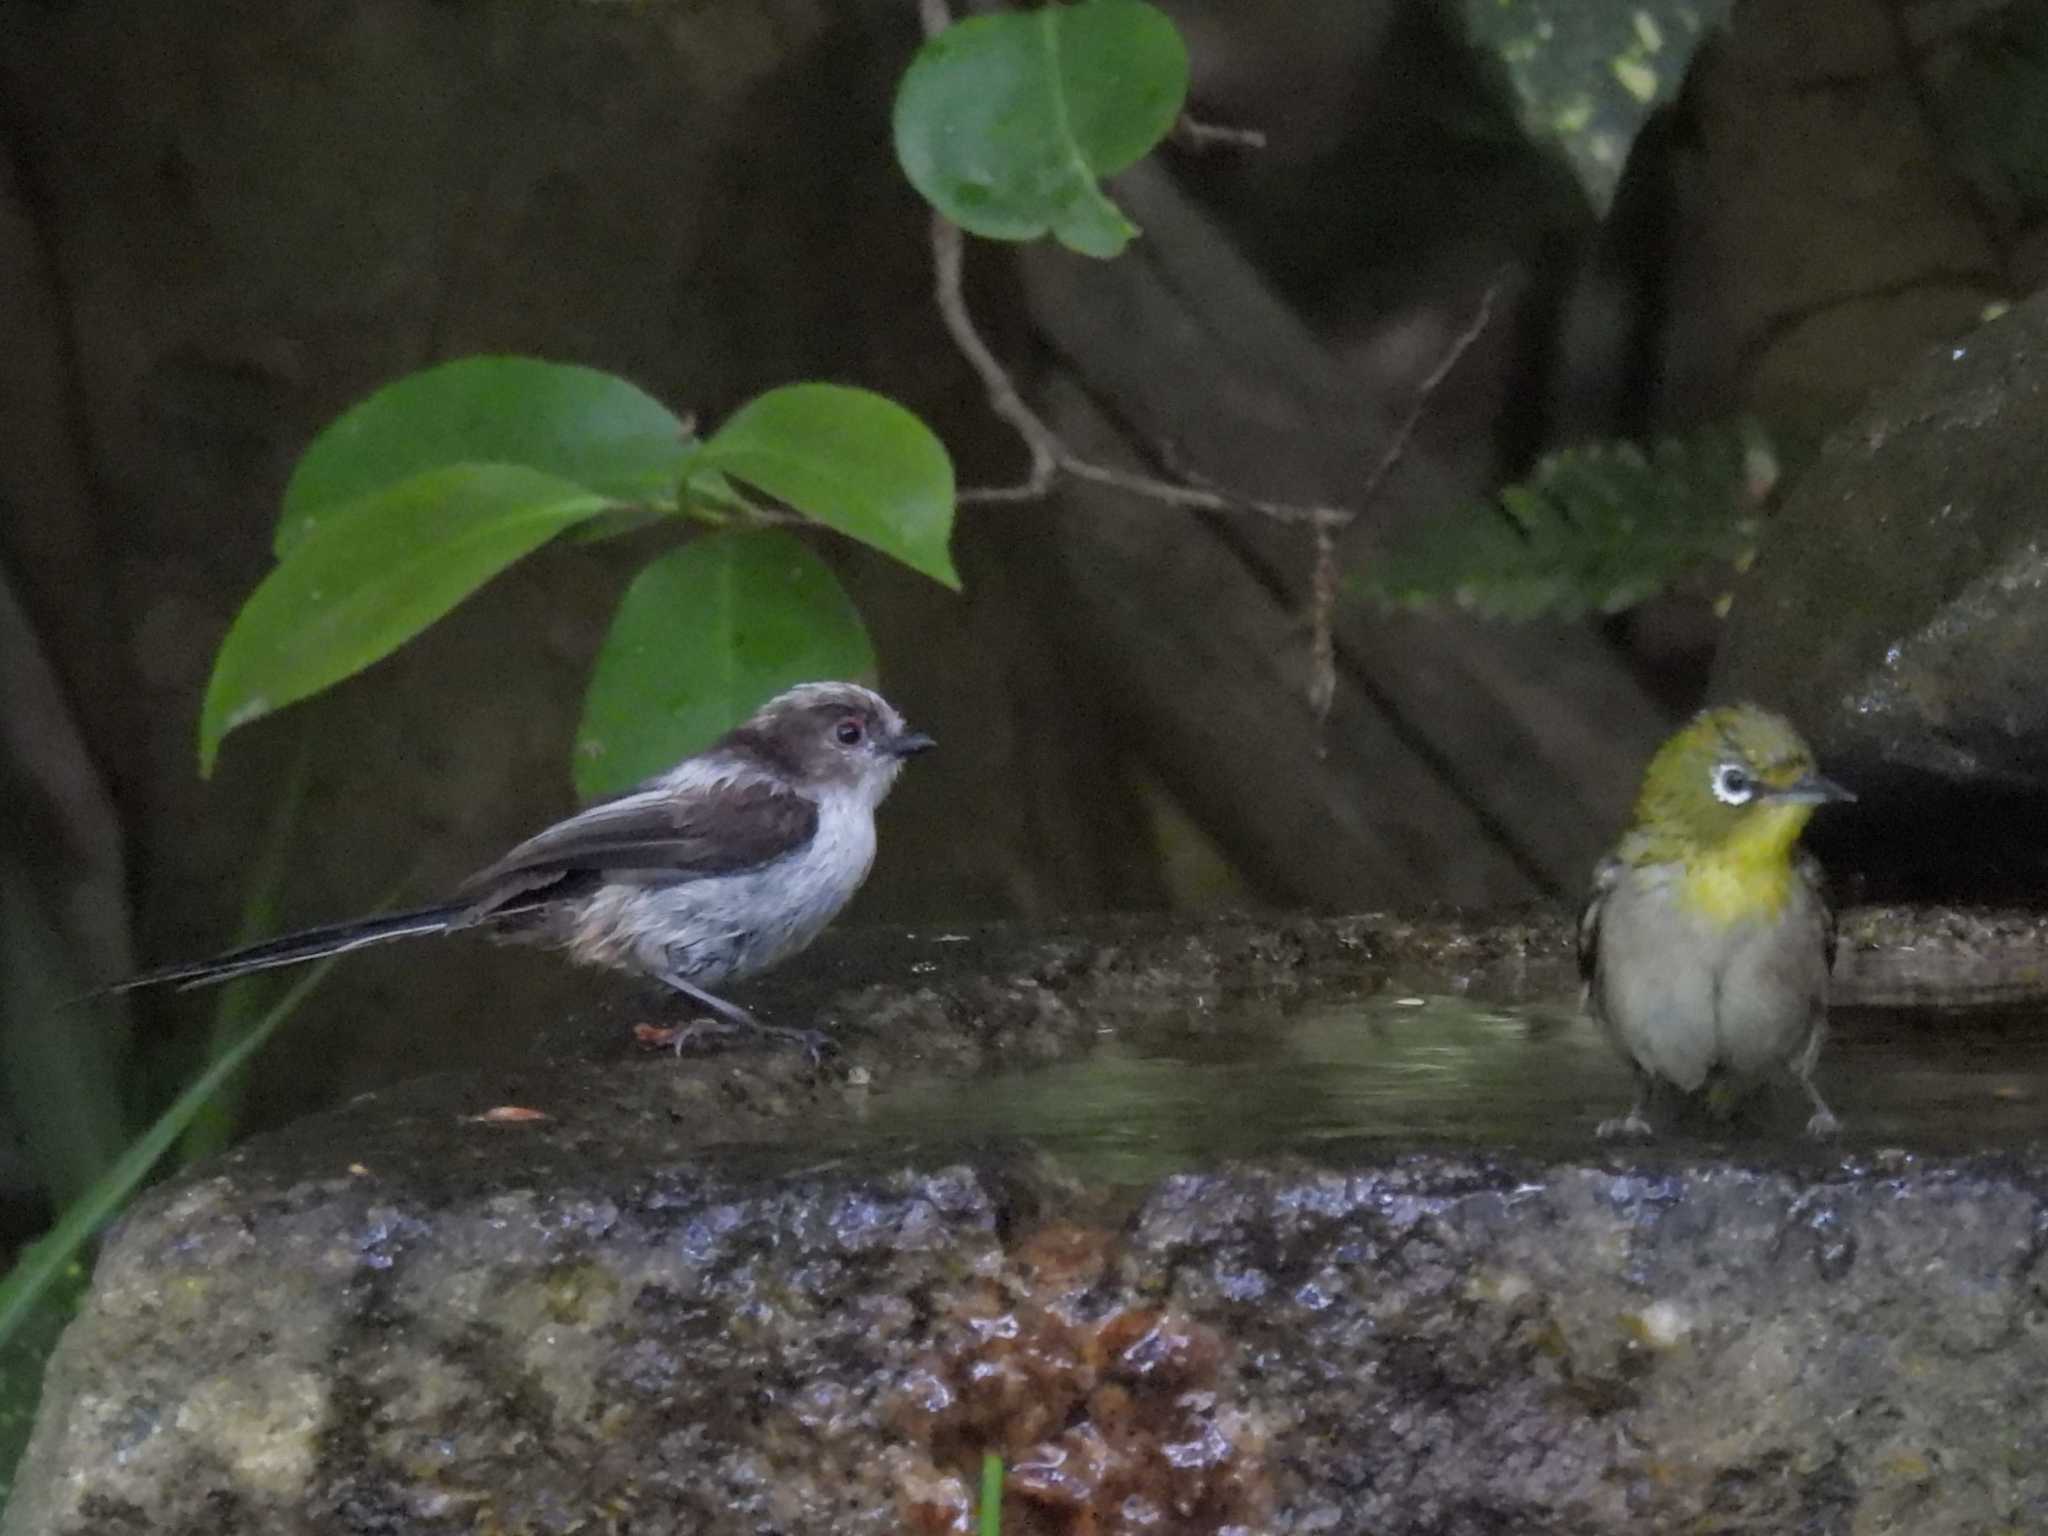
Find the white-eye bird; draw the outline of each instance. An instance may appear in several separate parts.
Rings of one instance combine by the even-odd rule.
[[[1705,709],[1664,744],[1648,765],[1629,829],[1599,866],[1578,927],[1578,953],[1587,1010],[1638,1076],[1637,1098],[1627,1116],[1601,1123],[1601,1137],[1650,1134],[1643,1110],[1657,1083],[1707,1095],[1710,1106],[1724,1110],[1757,1081],[1783,1069],[1800,1083],[1815,1108],[1806,1130],[1815,1137],[1833,1135],[1838,1124],[1811,1080],[1824,1035],[1835,931],[1816,859],[1795,845],[1817,806],[1855,797],[1819,773],[1808,745],[1787,720],[1752,704]]]

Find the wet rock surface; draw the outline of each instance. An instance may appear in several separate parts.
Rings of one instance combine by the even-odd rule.
[[[2042,935],[2027,917],[1887,910],[1851,913],[1840,1059],[1850,1140],[1816,1149],[1759,1122],[1618,1152],[1593,1143],[1589,1126],[1626,1080],[1571,1016],[1569,948],[1557,917],[1481,926],[1375,918],[1099,927],[1088,933],[842,934],[761,1003],[779,1022],[826,1022],[846,1043],[819,1068],[790,1051],[629,1058],[630,1009],[613,1009],[502,1072],[408,1083],[254,1143],[143,1200],[110,1238],[88,1307],[61,1347],[5,1532],[964,1531],[981,1453],[1005,1454],[1011,1532],[1985,1532],[2047,1529],[2048,1163],[2034,1147],[2040,1062],[1959,1027],[1983,1071],[1941,1080],[1962,1105],[1948,1123],[1914,1119],[1940,1052],[1877,1051],[1879,1004],[1930,986],[2014,1006],[2040,990],[2014,964]],[[1891,1100],[1858,1077],[1921,1076]],[[2039,1018],[2013,1037],[2048,1055]]]
[[[1860,804],[1816,822],[1816,842],[1833,867],[1865,873],[1872,891],[1894,896],[1968,890],[1977,900],[2038,892],[2048,866],[2048,696],[2038,685],[2048,661],[2048,531],[2039,490],[2048,469],[2048,297],[2038,296],[1923,358],[1834,436],[1771,521],[1757,567],[1737,595],[1714,681],[1717,697],[1751,697],[1788,711],[1809,734],[1830,771],[1859,791]]]

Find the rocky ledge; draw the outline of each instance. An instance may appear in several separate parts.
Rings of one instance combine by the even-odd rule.
[[[139,1203],[107,1242],[88,1305],[54,1358],[40,1424],[3,1527],[8,1536],[168,1532],[943,1532],[969,1529],[970,1491],[986,1450],[1006,1457],[1006,1529],[1025,1532],[1724,1533],[1980,1533],[2048,1530],[2048,1160],[2021,1137],[1988,1151],[1905,1134],[1823,1150],[1743,1127],[1622,1152],[1595,1146],[1577,1103],[1553,1136],[1381,1126],[1402,1103],[1487,1098],[1554,1057],[1583,1079],[1562,927],[1551,919],[1476,927],[1363,918],[1323,922],[1121,925],[1089,934],[850,936],[807,968],[825,993],[773,999],[778,1021],[826,1021],[847,1044],[820,1068],[789,1052],[539,1060],[486,1077],[416,1081],[253,1143]],[[1916,966],[1991,996],[2030,933],[2026,919],[1863,913],[1866,988],[1908,987]],[[1396,1037],[1408,1018],[1422,1048],[1354,1061],[1351,1037]],[[1393,1097],[1314,1095],[1316,1080],[1393,1077]],[[1986,1093],[2032,1092],[2025,1073],[1993,1070]],[[622,1013],[580,1024],[585,1039],[626,1034]],[[1147,1051],[1170,1040],[1176,1070],[1146,1076]]]

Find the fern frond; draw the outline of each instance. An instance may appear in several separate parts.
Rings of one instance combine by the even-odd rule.
[[[1715,565],[1741,566],[1753,555],[1760,505],[1775,478],[1775,462],[1759,429],[1747,424],[1712,428],[1644,449],[1622,440],[1569,448],[1542,459],[1528,479],[1423,529],[1378,555],[1360,577],[1361,588],[1384,604],[1413,610],[1453,606],[1490,618],[1521,620],[1620,611]]]

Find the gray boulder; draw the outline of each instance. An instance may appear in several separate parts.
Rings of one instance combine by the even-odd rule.
[[[981,1454],[1005,1455],[1010,1530],[1121,1532],[1632,1533],[1661,1530],[1965,1533],[2048,1529],[2046,1162],[2036,1153],[1817,1152],[1757,1127],[1625,1154],[1598,1148],[1589,1127],[1626,1080],[1573,1015],[1565,924],[1547,917],[1486,928],[1387,919],[1122,925],[1045,939],[981,932],[842,941],[820,967],[885,967],[908,987],[845,986],[813,1008],[846,1042],[823,1072],[786,1053],[535,1064],[405,1085],[255,1143],[143,1200],[108,1241],[88,1305],[60,1348],[4,1533],[964,1532]],[[1963,984],[1970,963],[2040,942],[2038,926],[1889,913],[1849,921],[1850,1000],[1910,991],[1916,966]],[[1886,1127],[1882,1085],[1861,1090],[1867,1123]],[[587,1038],[625,1032],[614,1017],[579,1022]]]
[[[2040,888],[2048,813],[2048,512],[2048,296],[2036,296],[1965,337],[1928,354],[1831,439],[1770,525],[1756,569],[1738,592],[1713,684],[1717,697],[1752,697],[1786,710],[1806,728],[1831,770],[1865,796],[1861,808],[1819,828],[1824,848],[1872,875],[1888,895],[1942,886],[1983,899]]]

